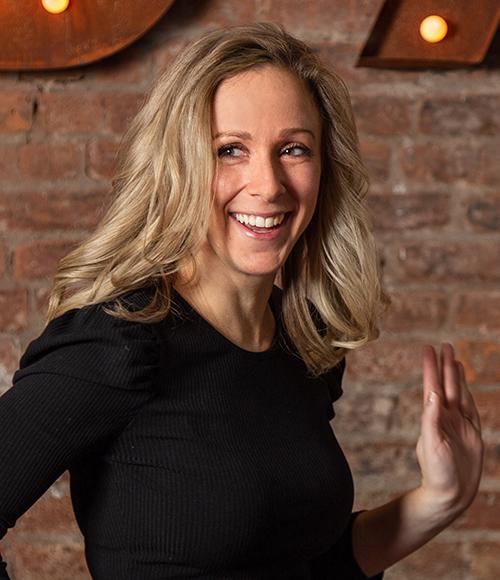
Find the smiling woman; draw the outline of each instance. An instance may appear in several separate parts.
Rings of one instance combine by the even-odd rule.
[[[294,245],[309,224],[316,206],[321,170],[321,123],[319,111],[307,87],[295,75],[280,67],[267,65],[241,73],[223,82],[216,91],[213,102],[213,131],[220,136],[215,140],[219,159],[214,185],[214,205],[208,232],[208,240],[223,236],[218,245],[240,262],[251,259],[251,274],[270,274],[272,284],[276,272],[282,267]],[[248,216],[247,220],[226,219],[235,214]],[[250,240],[274,242],[249,246]],[[236,221],[245,225],[233,227]],[[204,255],[203,264],[208,265]]]
[[[351,472],[330,424],[342,389],[345,353],[377,337],[377,318],[385,299],[379,283],[374,245],[363,202],[367,187],[347,91],[341,79],[323,67],[310,48],[274,24],[258,24],[210,32],[187,48],[157,82],[125,139],[111,205],[94,235],[60,262],[51,297],[47,327],[23,354],[11,388],[0,399],[0,538],[66,468],[70,471],[73,508],[84,539],[88,567],[94,580],[143,580],[192,578],[216,580],[359,580],[382,577],[384,569],[428,541],[468,506],[478,489],[482,450],[478,414],[451,346],[443,350],[443,372],[439,375],[432,348],[425,353],[423,431],[416,450],[423,474],[421,486],[377,509],[352,513],[354,491]]]
[[[123,293],[156,282],[152,305],[131,313],[117,302],[113,310],[122,319],[152,321],[164,319],[170,309],[173,289],[182,294],[211,323],[238,344],[252,350],[264,350],[274,326],[267,302],[275,279],[283,290],[283,321],[294,344],[312,374],[318,375],[334,367],[349,351],[378,337],[377,320],[387,299],[380,286],[374,242],[363,201],[367,188],[366,172],[361,161],[349,95],[343,80],[324,67],[310,48],[271,23],[216,30],[190,45],[159,79],[123,141],[120,168],[114,180],[114,199],[99,227],[87,241],[62,260],[54,282],[47,319],[52,319],[74,307],[119,298]],[[258,231],[262,219],[280,217],[284,219],[276,230]],[[321,334],[311,310],[311,304],[325,323]]]
[[[266,322],[272,319],[260,298],[263,289],[269,296],[276,275],[310,222],[316,207],[321,175],[321,123],[319,110],[305,84],[289,71],[274,65],[263,65],[238,74],[222,82],[215,92],[212,109],[212,130],[215,134],[214,145],[218,159],[213,185],[213,202],[206,238],[195,255],[197,278],[195,284],[177,286],[195,304],[201,289],[212,310],[205,316],[236,342],[255,349],[264,348],[272,329],[266,331]],[[224,330],[220,325],[225,319],[228,323]],[[264,346],[258,341],[264,336]]]

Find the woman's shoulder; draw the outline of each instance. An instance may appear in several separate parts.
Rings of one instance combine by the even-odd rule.
[[[21,358],[19,367],[14,376],[14,380],[36,373],[48,373],[68,376],[121,388],[141,389],[148,384],[158,363],[159,353],[159,339],[154,329],[154,324],[127,320],[110,314],[107,310],[112,306],[113,302],[109,301],[89,305],[69,310],[49,322],[38,337],[31,341]],[[147,304],[151,289],[140,289],[127,293],[120,302],[130,310],[139,309]]]

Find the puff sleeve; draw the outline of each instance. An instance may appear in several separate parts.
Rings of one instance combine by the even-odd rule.
[[[152,325],[118,319],[106,313],[100,303],[68,311],[48,324],[40,336],[29,344],[20,360],[19,368],[14,374],[12,387],[0,398],[0,539],[17,520],[79,456],[101,440],[122,429],[138,410],[154,393],[154,379],[159,357],[159,341]],[[0,563],[0,578],[8,578],[4,563]]]

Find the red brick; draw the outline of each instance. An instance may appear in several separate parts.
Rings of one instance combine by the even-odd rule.
[[[91,229],[96,225],[100,216],[103,196],[94,192],[81,192],[69,193],[57,191],[41,191],[39,192],[17,193],[0,194],[0,221],[6,231],[29,230],[43,231],[57,229],[74,230],[75,228],[82,229]]]
[[[44,93],[39,96],[39,106],[38,115],[42,128],[51,133],[100,133],[104,124],[104,114],[103,94],[86,91],[78,92]]]
[[[55,85],[59,84],[62,87],[71,82],[79,81],[85,77],[85,68],[68,68],[70,69],[48,70],[20,71],[19,76],[20,81],[31,83],[33,85],[38,82],[41,81],[48,84]]]
[[[178,38],[167,38],[159,45],[154,47],[152,54],[154,77],[156,79],[167,69],[171,66],[172,63],[181,51],[189,44],[189,40],[184,37]]]
[[[116,169],[116,159],[119,146],[119,142],[103,139],[92,139],[88,144],[87,148],[86,163],[86,173],[90,178],[100,180],[109,180],[113,175]]]
[[[445,542],[439,538],[435,538],[412,554],[405,558],[387,571],[383,578],[398,580],[432,580],[436,579],[443,580],[469,580],[469,573],[470,565],[464,553],[463,545],[458,542]]]
[[[392,302],[385,315],[382,326],[386,330],[402,332],[404,331],[425,330],[436,330],[442,327],[446,319],[448,308],[448,299],[446,293],[435,291],[416,291],[407,290],[403,291],[391,291],[390,295]]]
[[[486,444],[485,449],[483,469],[483,478],[490,478],[500,480],[500,444]],[[483,430],[485,425],[482,425]]]
[[[498,95],[492,96],[469,96],[462,98],[434,98],[423,103],[420,116],[420,130],[424,133],[441,136],[452,135],[486,135],[497,136],[500,129],[500,99]]]
[[[353,512],[362,509],[370,509],[384,504],[392,500],[398,494],[404,493],[408,488],[407,484],[400,488],[395,481],[395,485],[379,487],[371,487],[366,484],[366,478],[358,478],[359,485],[356,486],[355,500],[353,506]]]
[[[125,132],[129,127],[132,120],[145,101],[146,97],[145,93],[138,92],[136,93],[110,93],[103,96],[103,105],[105,109],[105,123],[107,128],[112,132],[120,134]]]
[[[317,41],[313,39],[309,43],[313,48],[327,68],[335,72],[345,80],[351,89],[366,90],[367,85],[372,84],[382,84],[386,86],[390,86],[404,82],[415,83],[421,74],[419,71],[404,70],[404,76],[398,71],[387,69],[378,69],[367,67],[357,67],[358,58],[363,48],[365,38],[363,38],[360,42],[354,43],[341,42],[336,39],[329,41]]]
[[[0,338],[0,392],[3,392],[12,386],[12,376],[19,366],[19,361],[21,354],[21,350],[18,341],[11,338]]]
[[[494,146],[489,144],[484,146],[480,149],[479,166],[477,176],[474,176],[474,183],[482,184],[490,186],[497,187],[500,182],[500,165],[498,162],[498,155],[497,150],[498,140]]]
[[[397,406],[391,418],[391,427],[392,431],[400,432],[407,436],[413,436],[416,444],[417,439],[420,432],[423,400],[422,402],[423,395],[422,388],[420,385],[415,389],[401,389],[399,393]]]
[[[343,449],[353,472],[358,477],[365,477],[370,475],[387,476],[393,478],[406,478],[406,480],[418,478],[420,473],[416,457],[415,445],[367,441],[362,444],[357,445],[353,445],[346,441],[343,444]]]
[[[0,241],[0,277],[2,277],[5,275],[6,265],[6,260],[7,254],[5,248],[5,247]]]
[[[481,290],[462,293],[458,296],[454,324],[456,328],[471,329],[482,334],[486,334],[491,331],[500,330],[500,292]]]
[[[50,488],[17,522],[15,528],[16,534],[31,533],[48,534],[52,533],[67,534],[78,534],[79,530],[74,517],[69,493],[67,489],[64,494],[56,493],[58,488],[55,488],[55,492]]]
[[[74,69],[77,71],[83,71],[85,79],[89,81],[96,81],[128,83],[140,84],[148,81],[150,68],[148,60],[151,47],[144,43],[138,42],[102,60],[90,64],[82,69]]]
[[[35,289],[34,292],[36,308],[37,313],[39,313],[43,317],[45,316],[48,308],[50,292],[52,287],[48,286],[47,287],[43,287]]]
[[[155,27],[156,30],[162,29],[170,36],[177,34],[182,30],[184,36],[192,29],[196,38],[205,28],[213,28],[235,24],[246,24],[257,20],[257,0],[248,0],[229,4],[223,0],[199,1],[192,2],[174,2],[165,17],[161,19]]]
[[[387,181],[389,177],[390,149],[386,144],[374,142],[373,141],[361,140],[360,146],[362,158],[369,173],[370,179],[373,183],[382,183]]]
[[[32,124],[32,97],[29,93],[4,91],[0,91],[0,133],[16,133],[30,131]]]
[[[370,195],[367,200],[372,214],[374,227],[379,230],[403,230],[441,227],[450,222],[450,194],[419,193],[421,194],[387,195]]]
[[[500,231],[500,193],[489,194],[483,192],[480,197],[476,196],[471,196],[462,200],[460,206],[461,214],[458,219],[457,226],[470,231],[485,232],[491,231],[496,232]]]
[[[494,431],[500,430],[500,390],[496,389],[497,390],[490,391],[475,389],[473,393],[474,399],[480,415],[482,428]],[[467,375],[468,381],[470,383],[469,375]]]
[[[102,60],[92,63],[86,67],[61,70],[43,71],[28,71],[20,74],[20,80],[33,83],[40,80],[45,82],[65,84],[72,82],[80,81],[84,79],[91,82],[98,81],[140,84],[145,82],[149,79],[150,73],[148,62],[150,47],[139,43],[130,46]]]
[[[277,2],[273,0],[264,0],[259,15],[259,19],[278,22],[291,32],[299,30],[310,30],[316,33],[323,31],[329,34],[336,32],[344,33],[349,32],[358,32],[364,35],[369,28],[375,18],[379,8],[379,3],[372,0],[353,0],[333,3],[329,0],[316,0],[312,2],[304,2],[300,0],[289,0],[285,2]]]
[[[4,290],[0,290],[0,332],[18,331],[26,328],[28,323],[28,294],[27,290],[23,288],[18,289]]]
[[[483,529],[500,530],[500,493],[492,491],[480,491],[469,508],[452,524],[452,528],[457,529]]]
[[[438,282],[442,281],[471,282],[496,281],[500,280],[500,263],[498,259],[500,252],[500,243],[493,241],[450,242],[442,241],[424,241],[418,242],[402,242],[397,247],[385,248],[386,262],[384,274],[386,281],[421,282]]]
[[[409,438],[413,438],[416,443],[421,427],[422,401],[422,388],[403,388],[397,393],[378,393],[379,386],[371,389],[366,385],[361,385],[357,388],[346,384],[343,395],[339,401],[335,403],[336,416],[332,422],[333,428],[346,442],[354,430],[373,441],[373,437],[385,434]]]
[[[22,280],[28,279],[30,280],[49,277],[51,278],[55,275],[57,266],[60,259],[74,249],[78,243],[74,241],[59,241],[39,240],[39,241],[23,244],[16,247],[14,253],[14,268],[15,278]]]
[[[500,563],[499,559],[500,549],[500,542],[496,542],[483,540],[479,542],[473,542],[471,550],[472,554],[472,564],[471,568],[472,572],[472,578],[475,580],[495,580],[500,574]]]
[[[401,165],[406,175],[409,179],[421,182],[437,182],[452,183],[461,180],[472,184],[479,180],[480,170],[480,152],[477,147],[470,146],[461,142],[450,146],[431,143],[407,146],[402,149],[400,157]]]
[[[457,354],[464,365],[467,375],[468,381],[473,384],[488,383],[496,383],[500,382],[500,342],[496,341],[474,341],[458,340],[456,346]]]
[[[365,388],[358,389],[350,388],[346,388],[342,398],[335,405],[336,418],[333,421],[334,430],[340,434],[347,433],[351,430],[353,425],[356,425],[356,430],[366,436],[377,435],[391,431],[396,411],[397,401],[397,396],[392,394],[386,394],[369,391]]]
[[[49,180],[64,179],[73,179],[81,175],[83,171],[83,149],[82,145],[71,143],[29,143],[19,148],[19,158],[18,162],[20,174],[25,178]]]
[[[4,145],[0,147],[0,180],[15,180],[19,179],[18,158],[18,145]]]
[[[82,543],[71,542],[50,544],[33,542],[27,543],[18,542],[13,548],[15,562],[16,578],[24,580],[69,580],[89,580],[90,576],[85,562]]]
[[[0,85],[2,85],[2,89],[4,86],[7,87],[14,85],[17,85],[18,81],[18,72],[16,71],[0,71]]]
[[[409,180],[421,182],[436,182],[450,183],[459,182],[497,186],[500,180],[500,166],[497,159],[496,148],[490,145],[480,146],[474,143],[466,143],[462,140],[456,143],[444,145],[433,143],[414,145],[403,148],[400,155],[401,166]]]
[[[411,122],[410,117],[410,108],[411,104],[404,100],[388,97],[370,97],[362,95],[352,95],[352,104],[358,130],[362,134],[389,136],[407,134]]]
[[[420,379],[421,375],[421,351],[422,345],[415,341],[410,343],[400,340],[390,339],[383,337],[349,354],[348,359],[349,376],[362,383],[378,383],[395,382],[403,384],[412,383]]]

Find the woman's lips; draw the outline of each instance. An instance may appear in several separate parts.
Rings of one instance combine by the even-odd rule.
[[[237,220],[234,216],[230,214],[230,216],[236,225],[240,227],[240,231],[249,237],[256,239],[269,240],[275,239],[280,235],[282,231],[286,226],[291,212],[287,212],[282,222],[278,225],[271,228],[266,228],[248,225],[244,224]]]

